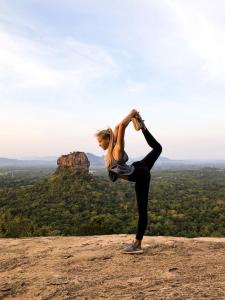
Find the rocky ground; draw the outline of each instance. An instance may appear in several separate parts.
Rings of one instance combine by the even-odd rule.
[[[108,235],[73,237],[41,237],[0,239],[0,299],[33,299],[38,300],[57,299],[119,299],[123,300],[130,299],[174,299],[193,299],[197,300],[204,299],[210,299],[214,300],[225,299],[225,238],[193,238],[152,236],[144,236],[142,247],[145,253],[140,254],[122,254],[121,249],[133,240],[134,235]]]

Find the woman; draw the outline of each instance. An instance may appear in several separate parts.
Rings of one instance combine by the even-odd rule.
[[[135,182],[135,190],[137,202],[139,217],[136,236],[136,240],[130,245],[123,250],[123,253],[143,253],[143,249],[141,247],[143,236],[147,225],[148,215],[147,217],[148,196],[151,176],[150,171],[156,161],[162,152],[162,146],[151,134],[146,127],[142,118],[137,110],[133,109],[115,128],[113,133],[111,128],[104,130],[102,130],[95,134],[99,143],[99,146],[105,150],[108,149],[105,161],[109,178],[114,182],[119,178],[130,181]],[[153,148],[142,160],[136,161],[129,165],[126,164],[128,157],[124,149],[124,140],[125,130],[131,120],[132,121],[136,130],[141,130],[149,146]]]

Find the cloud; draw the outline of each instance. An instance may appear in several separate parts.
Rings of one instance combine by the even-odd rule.
[[[225,81],[225,60],[223,59],[225,51],[225,38],[224,25],[223,27],[216,25],[211,16],[211,19],[204,9],[208,7],[209,3],[208,1],[201,2],[201,7],[197,7],[196,2],[188,1],[177,1],[165,0],[164,2],[175,23],[176,29],[176,34],[180,41],[184,41],[186,45],[199,60],[201,63],[201,73],[204,77],[203,80],[212,80],[223,82]],[[215,3],[213,3],[213,7],[215,8]]]
[[[37,137],[37,143],[32,148],[37,151],[37,145],[47,146],[52,149],[52,138],[59,145],[64,146],[66,137],[69,149],[75,142],[70,139],[76,136],[76,142],[85,144],[90,147],[90,136],[95,128],[113,124],[120,119],[132,108],[136,107],[154,124],[165,139],[169,136],[168,144],[177,144],[185,131],[190,138],[183,146],[190,144],[191,140],[210,132],[217,132],[218,142],[214,144],[224,150],[222,137],[224,103],[225,62],[222,57],[225,50],[225,40],[224,1],[192,0],[140,0],[131,0],[107,2],[90,0],[80,1],[61,0],[31,1],[0,1],[0,99],[2,116],[0,120],[3,137],[2,142],[9,151],[17,151],[19,140],[22,151],[27,151],[27,145]],[[9,113],[13,121],[7,122]],[[209,145],[212,137],[208,136]],[[195,150],[191,155],[196,156]],[[16,145],[12,148],[14,141]]]
[[[29,26],[29,34],[26,32],[27,27],[22,27],[25,31],[21,32],[14,32],[9,25],[9,21],[1,20],[0,25],[0,41],[1,45],[0,52],[0,76],[1,80],[0,87],[1,92],[10,95],[15,94],[19,91],[33,90],[37,89],[64,90],[71,90],[71,94],[78,92],[84,92],[92,85],[105,78],[117,76],[118,66],[110,53],[103,47],[90,43],[78,40],[68,35],[62,39],[59,37],[52,37],[44,35],[36,36],[36,29],[32,37],[31,31],[34,26]]]
[[[126,88],[128,92],[133,93],[142,93],[146,92],[149,88],[149,84],[146,82],[139,82],[132,80],[126,80],[125,85],[125,90]]]

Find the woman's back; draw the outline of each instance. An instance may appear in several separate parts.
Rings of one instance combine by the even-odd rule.
[[[111,165],[113,161],[114,162],[124,162],[128,161],[128,156],[126,152],[125,151],[124,149],[123,154],[121,159],[115,159],[114,157],[115,153],[114,155],[112,150],[111,159]]]
[[[132,174],[135,168],[133,165],[127,165],[126,162],[127,162],[129,158],[127,154],[124,149],[123,154],[123,155],[121,159],[117,160],[114,158],[112,152],[111,155],[111,160],[110,164],[108,168],[108,174],[111,180],[114,181],[120,176],[118,175],[128,175]]]

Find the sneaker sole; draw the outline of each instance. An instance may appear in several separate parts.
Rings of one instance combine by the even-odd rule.
[[[141,250],[137,250],[139,251],[122,251],[122,253],[133,254],[138,253],[142,253],[145,251]]]

